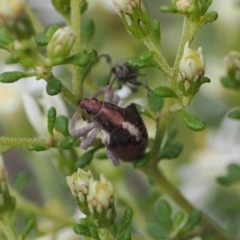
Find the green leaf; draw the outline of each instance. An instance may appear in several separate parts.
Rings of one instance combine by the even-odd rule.
[[[166,144],[168,144],[172,142],[177,135],[178,130],[176,129],[178,128],[173,127],[169,129],[167,133],[166,140],[165,139]]]
[[[230,164],[228,167],[228,172],[226,176],[221,176],[217,178],[217,182],[222,185],[225,186],[229,186],[235,183],[240,181],[240,166],[236,164]]]
[[[173,226],[172,219],[171,220],[172,209],[170,205],[166,200],[163,199],[159,201],[158,206],[158,217],[160,225],[169,232],[172,230]]]
[[[231,111],[228,115],[229,118],[240,120],[240,109],[235,110]]]
[[[0,75],[0,82],[5,83],[12,83],[18,81],[19,79],[33,76],[35,75],[33,73],[29,73],[17,71],[13,71],[11,72],[5,72],[1,74]]]
[[[184,214],[183,210],[178,210],[176,214],[174,215],[173,219],[173,223],[174,229],[178,229],[182,223],[184,219]]]
[[[183,149],[183,146],[181,142],[173,142],[173,143],[165,145],[162,150],[160,154],[159,160],[160,159],[173,159],[178,157],[181,153]]]
[[[151,26],[152,30],[151,33],[151,37],[154,43],[157,48],[160,48],[161,42],[161,37],[160,24],[159,20],[156,20],[156,19],[152,21]]]
[[[67,117],[63,116],[59,116],[56,118],[55,125],[55,129],[59,132],[65,136],[68,136],[69,135],[68,128],[68,123],[69,121]]]
[[[48,40],[49,41],[52,37],[55,32],[61,27],[57,25],[52,25],[50,26],[49,26],[46,32],[46,37]]]
[[[62,149],[67,150],[65,149],[70,149],[73,145],[76,139],[74,136],[66,136],[65,138],[58,143],[58,146]]]
[[[32,144],[28,146],[28,150],[31,151],[45,151],[49,149],[44,146],[36,144]]]
[[[147,227],[147,231],[153,238],[154,236],[154,239],[158,240],[162,239],[160,240],[165,240],[169,239],[169,234],[167,230],[158,223],[154,222],[149,222],[151,223],[148,223]]]
[[[124,215],[119,227],[119,234],[122,234],[123,232],[124,231],[130,226],[133,214],[133,211],[131,207],[129,207],[125,210]]]
[[[45,32],[39,32],[41,33],[37,33],[35,36],[35,41],[37,45],[42,46],[46,46],[48,43],[48,39]]]
[[[218,17],[218,13],[215,11],[211,11],[213,12],[210,12],[204,15],[202,19],[201,18],[202,25],[216,21]]]
[[[89,42],[92,38],[94,34],[95,30],[95,25],[93,20],[92,19],[88,19],[84,24],[82,30],[83,42],[88,44]]]
[[[182,111],[182,116],[186,126],[190,129],[194,131],[201,131],[205,129],[206,128],[205,123],[196,117],[197,116],[192,115],[189,113],[183,110]]]
[[[124,231],[120,237],[119,236],[118,240],[131,240],[131,230],[127,229],[129,230]]]
[[[89,228],[87,226],[80,224],[78,224],[74,226],[73,229],[76,234],[79,235],[90,236],[88,237],[92,236],[90,234]]]
[[[98,148],[94,148],[86,152],[81,156],[77,159],[76,163],[76,167],[79,168],[83,168],[91,163],[92,160],[94,156],[94,153],[100,148],[96,147]]]
[[[116,238],[117,234],[118,231],[117,226],[114,222],[110,227],[109,230],[112,235]]]
[[[159,97],[152,93],[151,93],[148,99],[148,102],[151,109],[154,113],[156,113],[160,112],[163,106],[164,102],[164,98]]]
[[[10,34],[6,28],[0,28],[0,43],[5,46],[6,46],[10,43],[14,41],[14,39]]]
[[[172,90],[169,88],[165,86],[161,86],[157,88],[153,91],[153,92],[156,96],[164,98],[172,98],[179,99],[178,95]]]
[[[233,81],[231,81],[231,79],[226,76],[221,78],[221,83],[222,83],[224,87],[232,89],[233,87],[233,89],[236,88],[236,87]]]
[[[51,96],[56,95],[61,92],[62,88],[62,84],[60,80],[59,80],[55,77],[52,75],[47,81],[46,92],[49,93],[47,94]]]
[[[150,118],[151,119],[155,120],[155,119],[150,112],[145,109],[145,108],[140,105],[135,103],[135,105],[137,109],[137,110],[139,113],[144,115]]]
[[[52,137],[53,135],[53,130],[55,125],[56,117],[56,109],[53,107],[51,107],[48,111],[47,118],[48,116],[48,126],[47,124],[48,131]]]
[[[148,164],[148,163],[150,159],[149,153],[144,154],[143,156],[138,159],[134,161],[133,165],[135,169],[140,168]]]
[[[143,68],[151,67],[155,67],[157,66],[154,59],[154,52],[152,51],[146,51],[140,54],[136,57],[134,57],[127,59],[126,64],[130,66],[131,67],[140,69]]]
[[[90,60],[90,58],[88,54],[84,53],[78,53],[80,54],[73,55],[63,61],[61,64],[63,63],[68,64],[73,64],[79,66],[84,66],[88,64]]]
[[[203,6],[202,7],[202,15],[204,15],[205,14],[212,3],[212,0],[201,0]]]
[[[35,225],[36,222],[35,219],[29,219],[26,224],[23,231],[21,238],[21,240],[24,240],[27,236],[31,230],[32,230]]]
[[[195,210],[191,212],[186,223],[184,225],[179,231],[178,234],[178,236],[181,236],[192,230],[193,228],[200,224],[201,218],[201,211]]]

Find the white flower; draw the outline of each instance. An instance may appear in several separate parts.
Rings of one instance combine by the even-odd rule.
[[[204,73],[205,66],[202,52],[202,48],[200,46],[197,50],[191,49],[189,47],[189,40],[185,45],[183,55],[179,64],[179,69],[181,77],[186,80],[190,82],[194,82],[198,80]],[[189,88],[189,86],[186,86],[186,88]]]
[[[75,198],[77,197],[80,202],[85,202],[86,198],[86,197],[89,193],[89,189],[90,181],[94,179],[93,178],[91,171],[86,172],[83,170],[79,168],[76,172],[71,175],[66,177],[68,186],[71,190],[72,193]]]
[[[111,209],[114,204],[113,186],[112,186],[111,182],[107,181],[107,180],[102,173],[100,176],[100,181],[97,181],[92,179],[90,183],[89,189],[89,193],[87,197],[88,204],[89,210],[92,213],[97,212],[102,214],[103,210],[107,211],[107,212],[110,216],[112,212],[108,212],[109,209],[111,211]]]

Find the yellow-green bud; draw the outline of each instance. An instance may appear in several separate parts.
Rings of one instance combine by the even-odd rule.
[[[52,64],[57,64],[62,62],[68,55],[74,43],[75,39],[75,35],[73,30],[71,27],[67,26],[68,27],[64,27],[57,30],[53,35],[47,46],[47,54]]]

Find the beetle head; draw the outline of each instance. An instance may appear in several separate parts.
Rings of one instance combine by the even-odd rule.
[[[84,98],[80,101],[79,106],[79,107],[85,110],[89,115],[94,116],[101,110],[102,106],[102,102],[101,102],[96,99],[92,99]]]

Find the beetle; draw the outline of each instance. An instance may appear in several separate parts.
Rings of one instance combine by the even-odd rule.
[[[148,135],[146,127],[136,107],[133,103],[124,108],[117,106],[119,98],[108,85],[97,92],[90,98],[83,98],[79,103],[79,107],[84,110],[91,118],[92,122],[87,124],[87,125],[77,130],[75,126],[79,116],[75,115],[70,122],[70,134],[80,138],[82,137],[81,146],[84,150],[91,146],[99,131],[102,133],[102,141],[105,145],[107,149],[107,154],[115,166],[119,164],[119,159],[127,162],[136,160],[145,152],[148,142]],[[104,101],[99,101],[96,97],[103,93],[104,93]],[[91,135],[87,135],[91,132]]]

